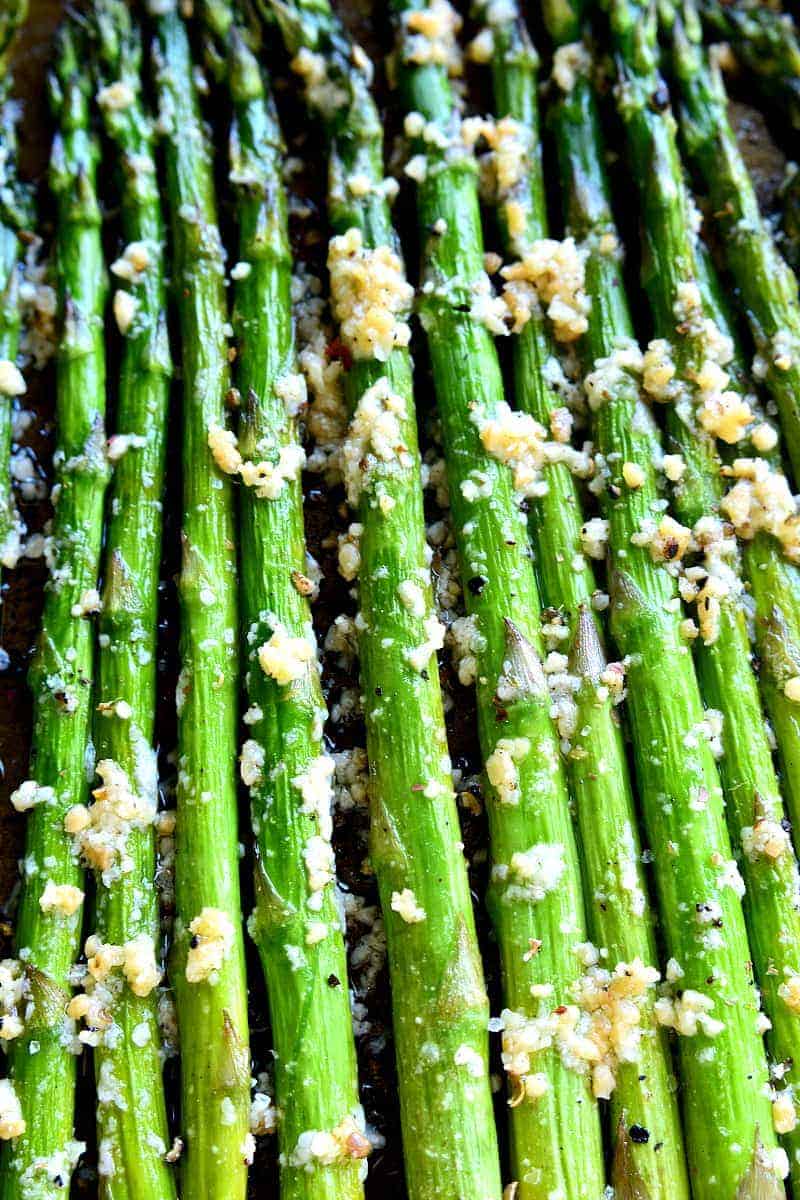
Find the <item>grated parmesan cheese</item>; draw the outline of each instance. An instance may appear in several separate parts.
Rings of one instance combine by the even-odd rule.
[[[425,7],[402,12],[401,19],[403,33],[402,48],[403,60],[420,65],[430,64],[445,67],[451,75],[460,75],[462,68],[460,51],[456,37],[462,26],[461,17],[447,0],[430,0]]]
[[[27,390],[24,378],[16,364],[8,360],[0,360],[0,395],[11,398],[24,394]]]
[[[25,1133],[27,1126],[22,1114],[20,1102],[11,1079],[5,1078],[0,1080],[0,1140],[10,1140],[15,1139]]]
[[[413,298],[413,289],[405,279],[402,262],[391,246],[365,247],[360,229],[352,228],[344,234],[331,239],[328,255],[332,309],[341,331],[341,336],[355,358],[386,361],[393,348],[408,346],[410,339],[410,327],[406,320]]]
[[[227,914],[213,907],[206,906],[190,923],[189,930],[192,936],[188,952],[185,970],[185,977],[189,983],[208,982],[213,985],[218,981],[219,973],[233,946],[235,932],[233,924]]]
[[[497,793],[498,801],[505,804],[519,804],[519,777],[517,765],[530,753],[531,744],[528,738],[499,738],[493,751],[486,760],[485,767],[488,780]]]
[[[307,637],[292,637],[281,623],[277,623],[270,638],[258,649],[258,661],[264,673],[274,679],[279,686],[285,686],[302,677],[315,657],[315,647]]]
[[[401,892],[393,891],[391,898],[391,909],[399,914],[404,922],[409,924],[422,923],[426,918],[425,909],[418,905],[414,892],[409,888],[404,888]]]
[[[405,400],[402,396],[392,391],[389,379],[384,375],[360,396],[341,449],[342,469],[349,505],[357,507],[363,490],[372,486],[378,473],[391,474],[412,468],[413,458],[404,441],[400,422],[407,417]]]
[[[584,265],[587,251],[578,247],[573,238],[567,238],[562,241],[542,239],[533,242],[519,262],[506,266],[501,273],[506,282],[503,295],[513,320],[513,332],[519,332],[536,311],[537,300],[546,306],[547,315],[553,323],[554,336],[561,342],[571,342],[583,335],[588,327],[587,315],[590,308],[590,299],[585,291]]]
[[[56,913],[66,916],[73,916],[82,905],[85,893],[76,886],[68,884],[58,885],[48,878],[44,889],[39,898],[39,907],[43,913]]]

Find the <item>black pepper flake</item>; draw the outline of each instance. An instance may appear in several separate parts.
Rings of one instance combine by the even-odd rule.
[[[340,979],[333,973],[328,976],[327,982],[329,987],[334,988],[340,986]]]
[[[629,1132],[632,1141],[636,1144],[645,1144],[649,1141],[650,1133],[646,1128],[635,1124],[630,1127]]]
[[[467,585],[471,594],[478,596],[480,595],[488,582],[486,578],[479,575],[477,575],[470,578]]]
[[[193,950],[199,946],[199,938],[197,935],[193,935],[190,940],[190,946]]]
[[[375,695],[379,697],[383,696],[383,690],[381,686],[376,686],[374,690]]]

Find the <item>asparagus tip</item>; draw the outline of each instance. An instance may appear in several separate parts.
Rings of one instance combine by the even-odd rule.
[[[509,672],[523,692],[532,696],[539,696],[547,693],[547,685],[539,656],[534,648],[513,621],[504,617],[506,641],[506,654],[509,665]]]
[[[580,677],[596,683],[606,666],[603,648],[594,618],[586,605],[582,604],[579,608],[571,655],[571,670]]]

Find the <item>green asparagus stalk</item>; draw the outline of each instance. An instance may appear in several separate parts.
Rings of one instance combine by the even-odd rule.
[[[165,1160],[168,1133],[161,1067],[157,1005],[159,924],[154,827],[158,801],[155,750],[157,595],[160,562],[165,449],[171,365],[166,326],[162,220],[151,124],[141,99],[140,35],[123,0],[100,0],[94,9],[99,108],[118,157],[125,250],[111,268],[118,287],[113,307],[123,337],[115,434],[108,447],[115,465],[106,535],[97,671],[97,713],[94,727],[99,785],[92,808],[75,807],[66,823],[86,861],[96,869],[95,929],[86,947],[90,970],[69,1011],[85,1020],[89,1032],[82,1036],[95,1047],[100,1193],[111,1200],[165,1200],[176,1195],[170,1166]],[[108,1080],[116,1080],[113,1100],[106,1096]]]
[[[165,132],[168,195],[172,228],[175,281],[183,349],[183,559],[180,579],[182,664],[177,696],[179,719],[179,769],[176,857],[176,927],[170,975],[175,989],[181,1038],[182,1135],[186,1140],[180,1190],[186,1200],[243,1198],[252,1150],[249,1129],[249,1058],[246,990],[238,870],[236,763],[238,682],[236,570],[232,481],[215,463],[209,444],[210,430],[223,426],[229,379],[224,260],[217,221],[209,137],[202,124],[187,33],[174,5],[155,0],[148,5],[157,27],[156,63],[161,125]]]
[[[27,197],[18,179],[16,165],[18,108],[11,96],[12,75],[10,59],[14,34],[25,18],[28,5],[22,0],[17,0],[0,12],[0,565],[11,568],[16,566],[21,549],[20,541],[24,528],[14,505],[10,473],[10,459],[12,436],[12,405],[15,397],[25,393],[25,381],[16,365],[21,325],[18,264],[21,250],[20,233],[25,227],[30,215]]]
[[[286,199],[281,177],[284,144],[264,76],[228,4],[208,2],[204,11],[206,21],[227,51],[226,74],[234,111],[230,175],[238,194],[239,261],[236,266],[234,326],[239,345],[236,380],[242,403],[235,457],[244,485],[240,493],[243,655],[247,661],[248,737],[242,751],[242,778],[250,789],[253,825],[257,835],[256,908],[250,928],[259,950],[267,986],[275,1060],[276,1103],[280,1111],[281,1195],[287,1200],[352,1200],[363,1195],[364,1160],[369,1151],[359,1099],[347,979],[347,960],[332,876],[323,888],[312,890],[306,864],[319,839],[329,854],[332,758],[325,754],[323,726],[326,715],[311,624],[300,470],[303,460],[295,419],[304,394],[304,378],[296,373],[291,304],[291,260]],[[265,672],[260,663],[260,647],[289,638],[310,649],[297,677],[287,682]],[[264,471],[265,496],[247,478],[254,459]],[[288,465],[284,478],[275,472]]]
[[[761,987],[765,1011],[773,1026],[768,1044],[777,1061],[795,1063],[800,1050],[798,1017],[785,1000],[800,954],[800,916],[797,912],[797,865],[788,836],[783,831],[784,812],[762,713],[757,683],[751,667],[751,649],[739,575],[742,566],[752,590],[764,597],[765,583],[760,568],[767,563],[771,604],[791,614],[797,609],[798,580],[792,580],[779,541],[769,532],[741,560],[737,548],[705,560],[710,581],[703,581],[698,607],[706,622],[716,608],[718,615],[707,630],[701,614],[697,658],[702,697],[723,716],[721,773],[731,840],[746,885],[745,912],[757,981]],[[674,511],[699,540],[701,529],[721,547],[720,509],[732,513],[731,497],[723,498],[724,482],[714,437],[716,421],[704,429],[703,412],[723,401],[730,411],[742,405],[743,397],[718,370],[732,355],[731,337],[718,325],[721,314],[712,289],[700,285],[700,258],[688,217],[688,197],[675,144],[674,130],[661,115],[630,119],[635,109],[629,96],[626,106],[631,134],[631,158],[642,187],[646,244],[643,280],[651,299],[656,333],[665,341],[684,391],[666,410],[668,438],[680,452],[686,469],[673,491]],[[796,1164],[796,1121],[791,1068],[782,1080],[789,1088],[775,1098],[775,1127],[787,1136],[792,1164]],[[658,87],[654,71],[648,75],[647,59],[639,58],[637,79],[649,95]],[[729,431],[726,424],[721,438],[733,447],[741,437],[737,430]],[[713,375],[716,363],[715,393],[703,388],[704,376]],[[684,315],[687,295],[697,304]],[[626,16],[613,9],[615,23]],[[660,125],[664,135],[649,132]],[[736,489],[758,486],[743,482]]]
[[[343,452],[347,492],[361,528],[359,541],[360,657],[371,777],[371,861],[376,872],[387,935],[407,1184],[412,1200],[454,1195],[470,1200],[499,1197],[501,1190],[495,1129],[488,1083],[487,1050],[488,1008],[459,833],[435,652],[442,633],[434,614],[426,545],[407,317],[410,296],[391,219],[382,162],[382,124],[369,91],[368,63],[361,49],[351,44],[326,1],[274,5],[295,69],[306,77],[309,106],[325,124],[330,144],[329,212],[336,235],[329,248],[335,315],[352,361],[344,382],[351,421]],[[375,302],[373,325],[348,304],[346,272]],[[388,290],[376,294],[378,272]]]
[[[569,1022],[582,1020],[578,993],[581,965],[575,949],[585,931],[581,878],[547,685],[541,666],[540,598],[530,560],[527,533],[508,469],[486,447],[503,443],[515,416],[503,402],[503,386],[494,341],[478,310],[486,294],[475,162],[461,138],[460,116],[444,63],[455,56],[456,14],[447,4],[395,3],[399,32],[399,77],[418,188],[417,207],[424,265],[422,315],[432,363],[467,610],[476,631],[479,736],[487,775],[492,868],[489,902],[500,948],[504,986],[504,1054],[512,1088],[510,1121],[512,1173],[524,1200],[558,1194],[570,1197],[596,1196],[602,1191],[604,1175],[597,1109],[591,1091],[603,1090],[604,1069],[612,1069],[602,1052],[592,1074],[593,1088],[568,1050]]]
[[[696,735],[706,718],[692,659],[682,635],[680,603],[675,582],[638,538],[643,523],[663,513],[662,491],[655,465],[661,458],[660,441],[650,413],[643,403],[635,358],[631,319],[616,250],[619,244],[609,204],[602,143],[592,87],[586,73],[579,71],[553,108],[569,228],[587,247],[586,288],[593,301],[581,354],[594,375],[590,392],[595,445],[605,476],[601,499],[609,527],[611,562],[611,628],[618,646],[628,661],[628,701],[640,798],[653,860],[671,988],[660,1003],[661,1019],[678,1030],[685,1130],[693,1196],[734,1196],[751,1163],[776,1165],[777,1174],[763,1174],[776,1196],[781,1191],[778,1175],[786,1173],[785,1155],[776,1149],[769,1101],[762,1091],[769,1077],[759,1031],[758,998],[749,969],[749,952],[724,815],[719,778],[709,743]],[[641,468],[641,486],[629,487],[622,472],[626,462]],[[721,921],[721,938],[703,921],[708,912]]]
[[[9,568],[16,566],[21,548],[20,543],[23,527],[15,507],[10,476],[10,460],[12,440],[12,406],[15,397],[24,394],[27,385],[16,363],[22,326],[19,288],[20,230],[24,227],[26,214],[16,175],[15,153],[17,112],[13,101],[0,95],[0,565]]]
[[[680,85],[680,120],[689,155],[697,167],[708,190],[714,220],[721,235],[729,268],[737,285],[762,364],[766,385],[777,405],[783,428],[786,446],[795,476],[800,476],[800,306],[797,281],[777,249],[773,235],[760,213],[757,198],[727,117],[727,99],[719,68],[707,61],[697,41],[700,30],[687,9],[686,35],[675,39],[675,69]]]
[[[781,113],[788,117],[794,130],[800,128],[800,41],[792,15],[760,0],[736,0],[732,3],[721,0],[700,0],[699,7],[704,23],[713,34],[729,43],[736,56],[758,82],[764,95],[778,106]]]
[[[740,803],[746,786],[754,783],[732,744],[725,741],[725,756],[732,755],[725,787],[737,788],[727,807],[728,823],[738,855],[745,863],[743,873],[747,888],[745,913],[764,1009],[773,1024],[766,1038],[772,1061],[787,1064],[774,1093],[774,1122],[788,1150],[793,1185],[796,1189],[799,1168],[797,1114],[794,1098],[797,1086],[798,1022],[800,1015],[793,1000],[793,986],[800,947],[800,921],[798,917],[798,873],[782,802],[774,803],[757,791],[754,805]],[[792,703],[779,691],[784,706],[777,702],[772,661],[776,653],[785,656],[797,641],[797,600],[800,583],[797,569],[778,552],[771,534],[760,532],[742,544],[742,558],[755,612],[755,645],[761,664],[761,691],[783,750],[786,745],[786,708]],[[709,255],[698,246],[698,277],[706,312],[735,349],[730,371],[740,382],[748,379],[741,342]],[[701,681],[707,684],[710,694],[723,687],[714,670],[701,671]],[[743,717],[733,710],[725,716],[730,724]],[[796,728],[789,747],[797,754]],[[725,700],[731,685],[726,679]],[[721,700],[711,700],[722,709]],[[732,459],[733,451],[723,457]]]
[[[8,1043],[10,1086],[19,1106],[15,1120],[3,1124],[7,1141],[0,1163],[0,1195],[6,1200],[63,1196],[83,1144],[72,1140],[76,1059],[73,1022],[65,1016],[71,970],[77,956],[82,921],[83,873],[63,826],[67,812],[86,799],[94,636],[89,614],[96,591],[107,468],[103,422],[105,403],[103,316],[107,288],[100,236],[101,217],[94,189],[98,150],[89,122],[90,77],[85,69],[84,42],[71,23],[60,30],[52,92],[59,127],[53,146],[50,181],[57,200],[56,270],[63,327],[58,358],[57,389],[58,444],[55,459],[55,512],[49,552],[51,568],[38,646],[29,677],[34,701],[31,776],[11,798],[17,809],[29,809],[23,883],[16,932],[20,979],[20,1014],[4,1013],[3,1034],[20,1033]]]
[[[800,314],[796,280],[778,252],[767,227],[760,216],[757,200],[728,122],[724,87],[717,69],[705,59],[698,43],[699,29],[687,9],[687,22],[675,26],[674,58],[681,91],[681,123],[687,144],[712,193],[712,204],[726,240],[728,262],[737,279],[766,372],[766,383],[777,403],[782,392],[794,403],[794,387],[800,380],[800,370],[792,359],[800,350]],[[770,536],[756,539],[748,546],[747,557],[757,556],[748,575],[755,594],[762,597],[762,611],[757,630],[764,667],[762,676],[769,715],[775,728],[787,801],[794,821],[800,820],[800,780],[796,771],[800,761],[800,714],[797,701],[792,699],[792,683],[800,666],[800,609],[794,571],[782,558],[780,545]],[[787,555],[798,562],[792,518],[774,519],[775,505],[766,505],[766,530],[779,536]],[[739,197],[738,221],[729,224],[715,206],[735,202]],[[793,427],[784,421],[784,435],[790,458],[793,454]],[[773,352],[766,350],[772,328]],[[717,187],[718,177],[726,177],[727,183]]]
[[[652,969],[657,962],[652,917],[643,876],[637,821],[620,724],[604,681],[615,677],[607,669],[600,625],[591,599],[598,594],[591,562],[584,552],[582,502],[575,479],[566,463],[554,462],[545,468],[546,493],[531,502],[531,528],[543,603],[562,614],[572,649],[571,672],[578,687],[570,720],[574,727],[566,758],[580,835],[579,844],[587,894],[590,935],[606,956],[603,967],[627,979],[622,968],[635,964]],[[611,1103],[611,1133],[645,1130],[630,1146],[632,1162],[650,1197],[689,1197],[684,1150],[666,1031],[656,1023],[653,994],[643,1001],[631,1061],[620,1063]],[[515,122],[505,136],[527,140],[527,153],[513,183],[498,190],[497,201],[506,254],[517,259],[547,234],[537,95],[537,58],[514,0],[488,26],[492,44],[491,67],[498,118]],[[536,313],[513,341],[515,390],[519,405],[546,428],[551,426],[562,401],[547,384],[547,367],[556,352],[542,315]],[[611,998],[620,984],[612,979],[607,986]]]
[[[786,173],[779,194],[781,221],[779,244],[781,252],[786,260],[795,272],[800,268],[800,170],[796,162],[788,162],[786,168]]]

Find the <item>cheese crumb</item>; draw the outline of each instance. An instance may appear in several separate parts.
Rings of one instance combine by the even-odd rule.
[[[148,244],[143,241],[135,241],[128,244],[120,257],[111,264],[110,270],[116,277],[133,283],[138,282],[152,262]]]
[[[366,1158],[371,1150],[371,1143],[362,1129],[363,1119],[360,1124],[351,1116],[347,1116],[332,1130],[308,1130],[301,1133],[295,1146],[289,1156],[289,1164],[311,1173],[318,1166],[330,1166],[338,1162],[344,1162]]]
[[[492,880],[504,884],[503,897],[508,901],[538,902],[558,887],[565,871],[564,846],[559,843],[538,843],[527,851],[514,853],[509,864],[496,864],[492,870]]]
[[[578,78],[588,76],[591,66],[591,57],[588,50],[582,42],[573,42],[557,48],[553,57],[552,78],[564,94],[568,94],[572,91]]]
[[[426,919],[426,911],[418,905],[414,892],[408,888],[404,888],[401,892],[393,891],[391,899],[391,909],[399,914],[404,922],[411,924],[420,923]]]
[[[52,787],[40,785],[35,780],[25,780],[19,787],[12,792],[10,799],[11,804],[17,812],[25,812],[41,804],[48,804],[53,803],[56,797],[55,791]]]
[[[189,929],[192,936],[186,962],[185,975],[188,983],[205,982],[216,983],[219,973],[233,946],[235,932],[233,924],[227,914],[216,908],[207,906],[190,922]]]
[[[157,987],[161,980],[161,973],[156,960],[156,948],[152,937],[143,933],[123,945],[123,953],[122,971],[134,995],[145,998]]]
[[[258,659],[264,673],[274,679],[278,685],[284,686],[302,677],[315,657],[315,648],[308,638],[290,636],[283,625],[276,624],[270,639],[258,649]]]
[[[247,739],[243,744],[240,756],[240,775],[243,783],[248,787],[253,787],[260,783],[263,777],[263,770],[265,762],[265,751],[263,746],[253,739]]]
[[[209,428],[207,438],[209,447],[215,462],[219,469],[228,474],[237,474],[242,466],[243,460],[238,448],[236,435],[230,430],[213,423]]]
[[[422,65],[431,64],[446,67],[450,74],[459,75],[462,69],[461,56],[456,37],[462,26],[461,17],[447,0],[429,0],[425,7],[403,12],[401,18],[404,33],[402,51],[404,61]]]
[[[24,394],[27,389],[23,375],[15,364],[8,360],[0,360],[0,395],[12,398]]]
[[[355,508],[358,504],[363,490],[371,486],[379,474],[389,476],[412,468],[413,460],[404,440],[401,423],[407,416],[405,399],[392,390],[389,379],[383,375],[362,394],[358,401],[341,450],[342,470],[349,504]]]
[[[485,765],[486,773],[490,783],[495,788],[500,803],[516,805],[519,801],[519,777],[517,764],[530,753],[531,744],[528,738],[499,738],[494,750],[487,759]]]
[[[131,106],[135,100],[135,93],[129,84],[123,80],[119,80],[98,90],[96,97],[99,107],[108,111],[121,111]]]
[[[794,1103],[790,1092],[786,1090],[778,1094],[772,1103],[772,1113],[775,1132],[782,1135],[792,1132],[796,1127],[798,1122]]]
[[[360,229],[352,228],[344,234],[331,239],[328,256],[333,314],[340,326],[342,339],[356,358],[386,361],[394,348],[408,346],[410,339],[410,327],[406,321],[413,298],[413,289],[406,281],[401,260],[389,245],[366,248]]]
[[[85,894],[81,889],[73,885],[67,884],[56,885],[52,880],[47,880],[44,890],[39,899],[39,906],[42,912],[47,913],[56,912],[66,916],[73,916],[83,902]]]
[[[138,308],[138,299],[129,292],[122,290],[117,290],[114,295],[113,306],[113,312],[119,332],[124,336],[130,331]]]
[[[22,1114],[20,1102],[11,1079],[5,1078],[0,1081],[0,1140],[11,1140],[20,1136],[25,1133],[27,1126]]]
[[[715,1002],[709,997],[693,989],[687,989],[679,996],[658,998],[654,1007],[656,1018],[661,1025],[672,1028],[680,1035],[692,1037],[701,1032],[710,1037],[717,1036],[725,1027],[725,1023],[710,1016]]]
[[[624,462],[622,469],[623,478],[628,487],[632,489],[638,489],[645,483],[645,472],[639,465],[631,462]]]
[[[762,530],[768,532],[780,542],[787,557],[794,562],[800,562],[800,514],[786,478],[780,471],[773,469],[766,460],[759,458],[737,458],[730,466],[723,468],[723,474],[737,480],[720,502],[721,511],[742,539],[751,540]]]
[[[547,315],[553,323],[553,331],[557,341],[573,342],[587,331],[590,300],[585,291],[584,265],[586,254],[571,237],[560,241],[552,239],[540,239],[532,243],[521,260],[504,268],[501,273],[506,281],[503,297],[513,318],[513,331],[519,332],[535,312],[537,299],[546,306]]]
[[[432,656],[444,646],[445,627],[433,613],[423,620],[423,627],[424,641],[419,645],[411,649],[404,650],[404,657],[415,672],[420,673],[427,668]]]

